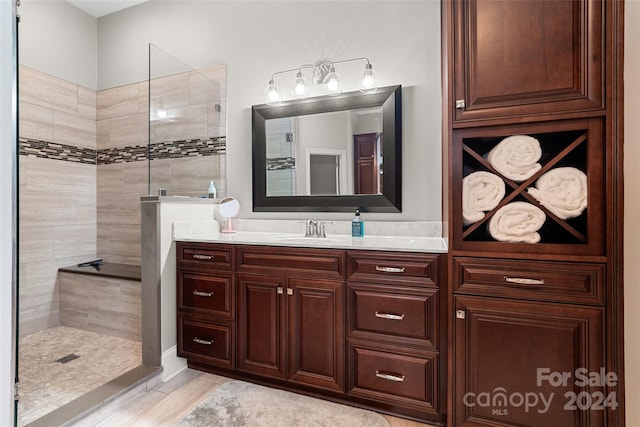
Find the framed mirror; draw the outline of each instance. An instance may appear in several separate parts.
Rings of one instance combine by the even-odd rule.
[[[305,211],[324,212],[352,211],[357,208],[364,212],[401,212],[401,146],[402,139],[401,86],[378,88],[375,93],[350,92],[335,96],[324,96],[284,102],[278,105],[258,105],[252,107],[253,177],[253,210],[257,212],[278,211]]]

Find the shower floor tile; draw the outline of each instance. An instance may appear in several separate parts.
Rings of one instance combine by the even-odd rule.
[[[120,338],[63,326],[56,326],[27,336],[21,339],[19,345],[19,386],[20,398],[18,408],[18,425],[23,426],[56,409],[141,364],[141,343]],[[64,363],[57,360],[69,360]]]

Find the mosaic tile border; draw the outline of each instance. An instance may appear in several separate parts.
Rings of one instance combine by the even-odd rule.
[[[215,137],[213,138],[171,141],[156,143],[150,146],[144,145],[129,146],[98,150],[34,139],[24,138],[19,138],[20,155],[31,156],[48,159],[98,165],[146,161],[148,154],[152,160],[217,155],[226,153],[226,137]]]
[[[269,171],[282,170],[295,169],[295,157],[281,157],[279,158],[266,158],[266,170]]]
[[[96,164],[96,150],[64,144],[56,143],[40,140],[25,138],[19,138],[19,149],[20,155],[31,156],[42,158],[88,164]]]

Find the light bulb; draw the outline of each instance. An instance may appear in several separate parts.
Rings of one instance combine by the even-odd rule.
[[[264,96],[266,104],[271,105],[279,104],[281,101],[281,97],[278,92],[277,87],[273,79],[271,79],[265,89]]]
[[[339,95],[342,91],[339,79],[337,74],[333,65],[332,64],[327,74],[323,80],[323,86],[326,93],[330,95]]]
[[[309,88],[306,83],[305,79],[301,71],[298,71],[292,89],[292,95],[299,98],[301,97],[305,97],[309,95]]]
[[[374,93],[377,89],[377,81],[371,64],[367,63],[361,80],[359,84],[359,88],[361,92],[366,93]]]

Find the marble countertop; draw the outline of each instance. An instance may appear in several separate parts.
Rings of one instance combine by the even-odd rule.
[[[329,235],[325,238],[304,237],[300,234],[270,232],[240,231],[230,234],[213,231],[208,233],[196,234],[174,234],[174,240],[186,242],[205,242],[235,244],[246,244],[293,247],[309,247],[347,249],[378,250],[420,252],[447,253],[447,240],[440,237],[390,236],[371,235],[360,238],[354,238],[350,236],[337,234]]]

